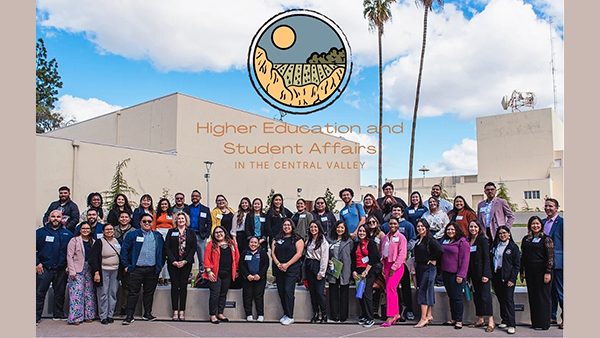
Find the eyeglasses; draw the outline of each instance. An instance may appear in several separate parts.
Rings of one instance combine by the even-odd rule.
[[[185,198],[183,197],[177,197],[174,199],[178,200],[182,200]]]
[[[152,223],[152,221],[150,220],[142,220],[141,223],[148,224]]]
[[[485,191],[493,191],[497,189],[494,188],[487,188],[489,189],[485,189]]]

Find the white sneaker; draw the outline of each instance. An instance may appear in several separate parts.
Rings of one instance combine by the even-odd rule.
[[[252,322],[253,320],[253,319],[252,315],[250,315],[246,317],[246,319],[248,322]]]
[[[499,324],[496,326],[501,329],[503,329],[507,327],[507,324],[503,323]]]
[[[258,316],[257,321],[258,322],[263,322],[264,321],[264,317],[262,316]]]
[[[516,332],[516,328],[514,327],[508,327],[508,331],[507,329],[508,334],[515,334]]]
[[[285,319],[282,323],[284,325],[289,325],[293,323],[294,323],[294,319],[293,318],[289,318],[289,317]]]
[[[279,320],[281,322],[279,323],[283,323],[287,318],[288,320],[288,317],[289,316],[285,315]]]

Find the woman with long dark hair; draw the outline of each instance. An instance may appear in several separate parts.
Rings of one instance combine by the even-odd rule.
[[[428,211],[428,207],[424,206],[423,201],[421,195],[417,190],[411,193],[408,207],[406,209],[405,215],[405,219],[410,222],[416,227],[417,220],[421,219],[423,214]]]
[[[512,238],[509,227],[503,225],[498,227],[496,233],[491,251],[492,259],[492,284],[499,303],[502,321],[498,326],[500,328],[507,328],[508,334],[515,334],[516,330],[515,310],[514,301],[514,294],[517,277],[520,269],[520,252],[519,248]]]
[[[281,233],[282,226],[284,219],[289,218],[291,219],[292,215],[293,215],[291,211],[284,207],[283,202],[283,197],[281,193],[276,193],[271,197],[271,202],[267,211],[266,216],[267,223],[269,226],[270,233],[272,236],[276,236]],[[272,242],[272,237],[269,241]]]
[[[163,252],[165,252],[167,258],[166,263],[171,279],[171,297],[173,314],[172,321],[176,320],[185,321],[185,315],[187,295],[187,281],[191,271],[197,247],[197,240],[194,230],[189,228],[190,220],[189,216],[184,212],[179,212],[175,214],[175,221],[176,227],[168,230],[167,235],[165,239]]]
[[[442,238],[442,247],[444,251],[441,258],[441,267],[444,284],[450,303],[451,319],[443,324],[450,325],[454,325],[454,329],[462,329],[462,321],[464,305],[463,302],[463,290],[468,271],[470,254],[470,247],[461,228],[454,222],[452,222],[445,227],[444,235]]]
[[[267,240],[270,236],[270,230],[267,224],[266,214],[263,211],[263,201],[259,198],[255,198],[252,202],[252,209],[245,219],[245,240],[248,241],[251,237],[255,237],[258,239],[260,247],[266,250],[267,248]]]
[[[92,322],[96,315],[96,303],[93,280],[89,259],[94,240],[91,234],[91,226],[85,221],[80,224],[79,228],[74,237],[70,239],[67,248],[67,268],[69,276],[68,284],[69,298],[70,299],[69,314],[67,321],[69,324],[78,325],[82,322]]]
[[[269,259],[266,251],[260,247],[259,240],[256,236],[251,236],[249,240],[247,249],[241,252],[239,264],[240,277],[243,281],[243,304],[247,321],[253,321],[252,310],[252,306],[253,300],[256,307],[257,317],[258,322],[264,322],[264,297],[267,273],[269,263]]]
[[[119,223],[118,219],[121,211],[127,211],[131,218],[133,211],[129,203],[127,196],[121,193],[115,196],[112,206],[108,214],[107,218],[107,222],[111,224],[115,227],[119,227]],[[136,229],[140,227],[139,224],[131,224]]]
[[[305,246],[302,238],[297,232],[293,221],[289,218],[285,218],[282,223],[281,231],[275,236],[271,244],[271,257],[274,265],[273,274],[277,281],[277,288],[284,314],[279,322],[284,325],[291,325],[294,321],[293,315],[295,298],[295,286],[302,265],[300,260]]]
[[[153,215],[153,219],[152,230],[161,233],[162,237],[166,242],[168,231],[174,227],[172,207],[168,199],[166,198],[161,198],[158,202],[157,206],[156,211]],[[158,283],[159,286],[163,285],[168,286],[170,282],[170,276],[169,271],[164,265],[161,270],[160,277]]]
[[[365,213],[367,217],[371,216],[375,216],[380,224],[384,224],[384,218],[383,213],[377,202],[376,198],[371,193],[367,193],[363,198],[363,206]]]
[[[304,262],[304,269],[312,304],[313,316],[310,323],[315,323],[319,322],[323,323],[327,323],[327,311],[325,291],[326,274],[329,260],[329,244],[325,237],[324,233],[319,221],[313,219],[309,225],[309,237],[306,246],[306,256]]]
[[[344,322],[347,320],[349,311],[349,290],[351,274],[351,254],[353,243],[346,225],[341,219],[335,228],[332,228],[327,239],[330,244],[329,249],[329,270],[333,269],[334,265],[333,258],[342,263],[341,271],[338,278],[330,273],[327,274],[327,280],[329,284],[328,295],[329,293],[329,318],[335,322]]]
[[[303,198],[299,198],[296,203],[297,212],[293,213],[291,218],[296,226],[297,230],[300,235],[304,239],[305,243],[309,240],[310,236],[309,231],[309,226],[313,219],[313,215],[306,210],[306,202]]]
[[[135,228],[139,228],[139,224],[141,219],[141,216],[147,213],[148,214],[153,215],[155,212],[151,195],[145,194],[141,196],[139,205],[133,212],[132,220],[132,224]]]
[[[436,266],[444,251],[438,241],[433,238],[429,229],[431,227],[425,218],[420,218],[416,223],[417,242],[414,247],[415,266],[416,270],[417,288],[417,302],[421,307],[421,317],[418,323],[413,327],[421,328],[426,326],[433,321],[432,308],[435,302],[434,285],[436,274]]]
[[[230,233],[232,237],[236,242],[240,251],[240,252],[245,250],[247,246],[248,241],[246,236],[245,227],[245,223],[247,215],[251,212],[251,200],[247,197],[243,197],[240,201],[238,206],[238,210],[233,216],[232,228]]]
[[[459,195],[454,198],[453,209],[448,212],[448,217],[450,221],[456,222],[458,226],[460,226],[464,234],[469,234],[469,223],[473,220],[477,219],[476,213],[467,203],[463,196]]]
[[[331,233],[336,228],[337,222],[335,215],[330,211],[327,205],[324,197],[319,197],[315,199],[313,211],[310,212],[313,216],[313,219],[319,220],[325,233]]]
[[[488,322],[485,332],[492,332],[495,327],[491,294],[491,268],[489,252],[489,239],[487,238],[485,230],[478,219],[470,220],[468,228],[469,230],[468,240],[470,245],[470,257],[469,262],[468,277],[474,289],[473,298],[476,314],[478,317],[478,321],[468,326],[471,327],[480,327],[485,326],[485,321],[484,317],[488,317]]]
[[[375,281],[373,285],[374,294],[373,295],[373,317],[378,319],[382,316],[379,315],[381,300],[385,290],[385,278],[382,270],[381,272],[375,274]],[[386,234],[382,231],[381,226],[378,219],[375,215],[367,216],[365,224],[368,230],[368,235],[371,240],[375,242],[378,251],[381,252],[381,245],[382,241]]]
[[[222,226],[217,226],[213,231],[211,237],[204,259],[204,266],[205,270],[203,277],[209,280],[210,297],[209,300],[209,308],[210,322],[216,324],[229,321],[223,314],[225,307],[227,293],[231,282],[235,280],[238,273],[239,251],[236,243],[231,237],[229,231]]]
[[[546,235],[544,232],[542,220],[537,216],[532,216],[528,221],[527,226],[528,232],[523,238],[521,244],[521,260],[520,275],[521,281],[526,280],[528,297],[530,308],[530,315],[532,327],[537,330],[546,330],[550,327],[552,304],[551,298],[553,273],[554,267],[554,244],[551,237]]]
[[[361,279],[365,281],[365,285],[363,294],[359,301],[361,312],[358,323],[360,325],[367,328],[374,325],[373,308],[373,285],[375,281],[375,272],[373,268],[377,263],[380,263],[380,254],[375,243],[368,235],[368,230],[364,223],[357,228],[357,239],[351,252],[352,272],[353,279],[357,281]]]

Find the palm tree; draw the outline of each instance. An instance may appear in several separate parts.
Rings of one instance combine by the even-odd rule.
[[[363,15],[368,21],[370,31],[376,31],[378,35],[379,78],[379,123],[378,132],[379,136],[378,141],[378,197],[382,197],[382,190],[381,192],[382,182],[382,124],[383,116],[382,105],[383,99],[382,54],[382,44],[381,39],[384,32],[384,24],[391,19],[392,16],[390,6],[397,0],[364,0],[363,5],[364,8]]]
[[[423,34],[421,54],[419,70],[417,84],[414,108],[412,125],[411,138],[409,161],[408,193],[408,197],[409,201],[412,190],[413,164],[415,136],[417,116],[418,107],[420,95],[420,90],[421,84],[425,50],[426,46],[427,28],[428,12],[432,10],[433,3],[437,3],[441,7],[443,7],[443,0],[416,0],[415,2],[417,6],[422,5],[424,8]]]

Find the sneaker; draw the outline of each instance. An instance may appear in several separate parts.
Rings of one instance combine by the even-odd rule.
[[[414,320],[415,318],[414,313],[412,312],[407,312],[406,317],[409,320]]]
[[[36,320],[36,326],[38,326],[41,320]]]
[[[264,316],[258,316],[257,321],[258,322],[263,322],[264,320]]]
[[[510,334],[515,334],[516,332],[516,328],[514,327],[509,327],[507,331],[509,335]]]
[[[108,325],[108,320],[106,319],[102,319],[101,322],[102,325]]]
[[[134,318],[125,318],[127,319],[123,320],[122,324],[125,325],[129,325],[135,321]]]
[[[277,284],[274,282],[272,283],[270,283],[268,287],[271,289],[275,289],[277,288]]]
[[[496,326],[501,329],[503,329],[507,327],[507,324],[503,323],[499,324]]]
[[[366,320],[363,325],[363,327],[368,328],[372,327],[374,324],[375,323],[374,320]]]
[[[68,318],[66,317],[53,317],[53,319],[52,317],[53,321],[67,321]]]
[[[289,325],[293,323],[294,323],[294,319],[292,318],[287,317],[282,323],[284,325]]]
[[[283,323],[287,318],[288,320],[288,316],[286,315],[285,315],[278,321],[281,323]]]
[[[360,319],[359,317],[358,324],[359,325],[363,325],[366,321],[366,319],[361,317]]]
[[[142,319],[146,321],[155,321],[157,318],[151,314],[146,315],[142,316]]]
[[[252,315],[250,315],[246,317],[246,321],[251,322],[253,321],[253,319]]]
[[[107,320],[109,324],[113,323],[114,321],[115,320],[111,317],[108,317]]]

